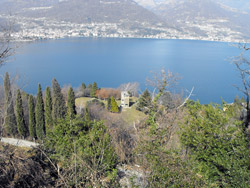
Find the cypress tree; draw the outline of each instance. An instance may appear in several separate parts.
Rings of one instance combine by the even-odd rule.
[[[119,109],[117,103],[112,95],[110,99],[111,101],[110,100],[111,106],[111,110],[110,111],[114,113],[118,113],[119,111]]]
[[[87,88],[91,89],[92,88],[92,84],[90,83],[89,83]]]
[[[90,94],[92,98],[96,97],[96,93],[97,89],[98,89],[97,84],[98,83],[94,82],[91,89],[91,94]]]
[[[28,130],[25,123],[24,116],[22,101],[22,97],[19,89],[17,90],[16,103],[16,114],[17,126],[18,132],[20,136],[25,138],[28,134]]]
[[[52,100],[50,87],[47,87],[46,89],[45,104],[45,122],[46,132],[51,128],[52,128],[53,123],[52,114]]]
[[[29,134],[31,138],[36,138],[36,127],[35,114],[35,110],[34,97],[31,95],[29,95],[28,105],[29,109]]]
[[[90,116],[88,107],[86,107],[85,110],[84,114],[84,118],[85,122],[90,122]]]
[[[86,88],[86,87],[85,83],[82,83],[81,85],[81,89],[83,92]]]
[[[37,98],[35,110],[36,124],[36,132],[38,139],[43,139],[45,135],[45,128],[44,111],[44,106],[42,92],[42,91],[40,83],[38,87]]]
[[[84,82],[83,84],[82,82],[81,87],[82,96],[85,96],[85,92],[86,86]]]
[[[68,115],[70,118],[71,119],[73,119],[74,118],[76,114],[75,103],[75,95],[72,87],[70,87],[68,91],[67,103]]]
[[[4,126],[6,130],[7,135],[12,135],[12,136],[16,135],[18,131],[17,130],[16,119],[15,115],[13,102],[12,97],[11,89],[10,78],[8,72],[5,73],[4,82],[4,91],[5,95],[4,112]]]
[[[65,112],[66,110],[64,98],[62,92],[61,94],[61,89],[59,84],[55,78],[53,78],[52,83],[52,116],[54,121],[57,121],[57,119],[60,119],[65,117]]]
[[[111,108],[111,98],[109,97],[107,101],[107,108],[110,112]]]

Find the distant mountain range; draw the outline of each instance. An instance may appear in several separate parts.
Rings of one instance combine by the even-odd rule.
[[[180,29],[192,31],[198,34],[198,35],[205,36],[217,30],[225,33],[222,35],[227,35],[227,33],[231,33],[234,35],[239,35],[236,33],[240,32],[243,38],[250,38],[250,25],[245,23],[248,23],[250,19],[250,14],[246,12],[242,12],[241,10],[230,7],[225,4],[221,4],[227,0],[221,0],[220,3],[210,0],[168,0],[154,7],[152,11],[160,17],[164,19],[167,23]],[[222,31],[218,28],[224,28],[224,31]],[[227,1],[229,4],[229,0]]]
[[[250,3],[245,0],[155,0],[68,0],[0,0],[0,20],[11,15],[21,22],[25,22],[29,21],[32,25],[36,25],[39,21],[42,28],[48,28],[48,23],[52,21],[59,22],[62,26],[62,22],[81,24],[91,24],[104,23],[117,24],[117,28],[123,30],[122,35],[127,37],[127,33],[137,36],[149,37],[156,36],[159,38],[168,38],[168,37],[213,40],[237,41],[250,40],[250,25],[248,24],[250,19]],[[25,25],[29,26],[29,24],[19,23],[21,25]],[[37,21],[32,22],[32,19]]]

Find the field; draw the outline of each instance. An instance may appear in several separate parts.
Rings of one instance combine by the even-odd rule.
[[[128,123],[131,124],[131,123],[145,119],[147,116],[143,113],[137,110],[136,109],[135,105],[133,105],[133,106],[129,108],[123,109],[121,113],[117,114],[114,114],[114,116],[119,117],[123,119]],[[80,97],[82,98],[77,98],[75,102],[76,102],[76,106],[79,108],[85,108],[87,102],[93,100],[93,98],[85,97]],[[105,100],[99,100],[102,101],[107,107],[107,101]],[[120,100],[115,101],[117,102],[118,106],[120,106],[121,102]],[[133,98],[133,102],[137,99]]]

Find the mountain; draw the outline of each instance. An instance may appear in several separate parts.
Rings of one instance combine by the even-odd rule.
[[[135,2],[139,4],[139,5],[148,9],[151,9],[155,7],[156,5],[155,1],[153,0],[134,0]]]
[[[58,38],[74,36],[83,36],[88,37],[92,36],[101,37],[124,37],[157,38],[171,38],[212,40],[235,41],[250,40],[250,27],[248,23],[250,18],[250,13],[247,11],[249,3],[245,2],[243,7],[240,2],[244,0],[239,0],[235,2],[232,0],[141,0],[0,0],[0,20],[11,17],[18,23],[24,36],[28,38]]]
[[[155,15],[155,14],[138,5],[138,4],[131,0],[71,0],[20,0],[16,1],[12,0],[4,0],[4,2],[0,9],[0,13],[12,12],[12,13],[23,16],[36,18],[43,17],[56,20],[63,21],[67,21],[77,23],[95,22],[99,22],[118,23],[122,21],[130,22],[144,22],[152,24],[156,24],[162,21]]]
[[[225,6],[227,6],[234,10],[245,11],[249,13],[250,13],[250,1],[246,0],[216,0],[216,2],[218,2]]]
[[[250,27],[247,23],[250,18],[250,14],[237,11],[221,3],[216,2],[212,0],[167,0],[163,2],[151,10],[156,14],[163,19],[169,24],[184,31],[184,30],[192,32],[200,36],[205,37],[215,36],[222,37],[231,37],[233,38],[240,34],[244,38],[250,38]]]

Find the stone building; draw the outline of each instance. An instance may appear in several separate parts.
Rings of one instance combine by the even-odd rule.
[[[121,107],[124,108],[128,108],[129,106],[130,100],[130,96],[128,92],[126,91],[122,91],[121,94]]]

